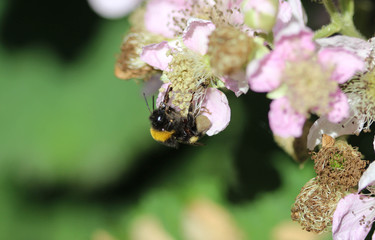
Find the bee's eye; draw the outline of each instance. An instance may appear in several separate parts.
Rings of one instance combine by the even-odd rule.
[[[160,115],[160,116],[157,117],[157,121],[160,122],[161,122],[165,119],[162,118],[164,117]]]

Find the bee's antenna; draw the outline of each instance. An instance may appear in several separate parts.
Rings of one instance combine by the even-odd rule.
[[[153,110],[154,112],[155,102],[155,98],[153,94],[152,98],[152,102]]]
[[[143,93],[144,98],[146,103],[146,105],[150,113],[152,113],[149,107],[149,106],[145,93]]]

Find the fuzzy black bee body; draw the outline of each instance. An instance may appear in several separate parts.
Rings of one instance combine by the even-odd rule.
[[[197,142],[205,133],[205,131],[199,130],[198,132],[197,123],[197,117],[193,114],[192,103],[189,109],[188,113],[186,117],[183,116],[171,106],[168,105],[169,99],[169,93],[173,89],[169,87],[160,106],[151,113],[150,119],[151,123],[151,127],[150,131],[153,138],[157,141],[167,146],[177,148],[181,142],[182,144],[197,145],[202,145]],[[204,118],[208,120],[205,116]],[[202,117],[198,118],[201,119]]]

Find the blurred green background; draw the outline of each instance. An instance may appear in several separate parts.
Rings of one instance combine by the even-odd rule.
[[[129,27],[127,19],[113,20],[103,20],[92,12],[85,1],[52,1],[2,0],[0,6],[0,239],[28,240],[105,239],[131,239],[137,229],[133,223],[141,216],[153,216],[173,239],[183,239],[184,232],[183,225],[184,214],[195,199],[205,199],[222,207],[246,239],[274,239],[274,229],[281,223],[290,219],[290,208],[300,189],[314,174],[310,162],[302,169],[274,143],[267,121],[268,102],[263,94],[252,93],[236,98],[232,92],[227,93],[232,112],[232,119],[228,129],[216,136],[203,138],[204,147],[181,146],[178,150],[165,147],[152,140],[149,133],[149,113],[141,93],[142,85],[132,81],[120,81],[113,76],[114,64],[122,39]],[[322,11],[314,5],[308,12]],[[369,21],[364,14],[361,21]]]

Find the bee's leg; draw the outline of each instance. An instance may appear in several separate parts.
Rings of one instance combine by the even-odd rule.
[[[194,132],[191,134],[195,134],[196,132],[196,125],[195,120],[196,116],[195,115],[194,104],[193,99],[194,101],[194,96],[195,92],[194,92],[190,101],[189,109],[187,117],[187,122],[186,124],[188,129],[190,129]]]
[[[194,98],[195,92],[192,93],[192,98],[191,98],[188,112],[191,113],[193,113],[194,104],[193,100],[194,102]]]
[[[173,89],[174,88],[169,85],[167,90],[164,96],[163,102],[166,106],[167,104],[168,103],[170,99],[169,94]]]

